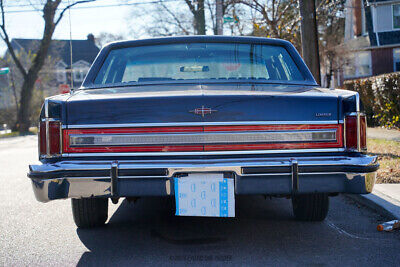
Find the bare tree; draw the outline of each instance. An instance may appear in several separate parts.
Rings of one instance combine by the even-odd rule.
[[[24,79],[10,55],[6,54],[0,61],[0,67],[8,67],[10,70],[8,74],[2,76],[5,78],[3,82],[4,86],[2,89],[4,98],[3,101],[3,109],[0,113],[3,121],[10,125],[13,131],[16,131],[16,124],[19,107],[19,97],[21,93],[21,89]],[[35,82],[35,85],[31,99],[29,119],[32,123],[36,121],[40,111],[43,101],[45,95],[52,95],[59,92],[55,90],[54,81],[56,77],[55,65],[58,59],[48,56],[45,61],[45,64],[39,73],[38,78]],[[32,64],[35,55],[30,52],[21,51],[17,51],[16,55],[21,63],[25,68],[29,68]],[[38,47],[33,43],[31,43],[32,48]]]
[[[235,6],[239,1],[240,0],[221,0],[222,2],[222,16],[223,16],[229,13],[233,13],[231,15],[233,16],[236,22],[231,25],[237,25],[238,19],[235,15],[236,11]],[[208,10],[211,22],[214,35],[217,35],[216,11],[216,1],[214,0],[206,0],[206,6]]]
[[[344,35],[344,27],[345,21],[344,16],[344,12],[346,0],[328,1],[330,0],[317,0],[317,19],[319,27],[320,47],[321,68],[325,74],[326,87],[330,87],[334,74],[339,72],[342,66],[341,62],[346,53],[341,45],[343,43]]]
[[[198,0],[194,1],[190,0],[184,0],[192,13],[194,18],[193,22],[194,26],[195,32],[198,35],[205,35],[206,33],[205,9],[205,4],[204,0]]]
[[[124,35],[120,34],[116,34],[105,32],[100,32],[95,39],[96,45],[98,45],[100,47],[104,46],[106,44],[111,42],[125,39]]]
[[[148,35],[151,36],[161,36],[184,35],[190,35],[195,34],[193,26],[193,18],[186,4],[181,0],[181,5],[176,5],[176,2],[164,1],[162,0],[146,9],[134,7],[132,11],[134,15],[135,19],[132,23],[135,29],[132,29],[133,35],[138,36]],[[138,28],[137,25],[141,25]]]
[[[88,0],[76,1],[62,8],[60,12],[58,12],[62,0],[46,0],[43,6],[42,10],[44,22],[44,28],[43,35],[38,48],[34,53],[34,57],[31,65],[27,68],[24,66],[17,56],[13,47],[6,28],[5,12],[4,7],[4,1],[0,0],[1,20],[0,26],[1,32],[0,36],[5,43],[8,49],[8,51],[14,62],[17,68],[23,77],[23,82],[21,88],[19,104],[19,109],[17,117],[17,128],[21,133],[25,133],[29,131],[30,122],[29,119],[29,115],[34,86],[40,71],[45,63],[48,52],[54,31],[57,25],[58,25],[66,11],[72,7],[78,4],[96,1],[97,0]]]
[[[249,7],[254,15],[253,18],[253,35],[285,39],[292,42],[298,49],[300,42],[299,25],[300,19],[297,0],[240,0],[241,3]]]
[[[144,10],[138,8],[134,8],[135,17],[138,18],[134,23],[141,23],[141,26],[142,34],[135,32],[135,35],[165,36],[180,35],[204,35],[210,30],[216,34],[215,0],[204,0],[200,1],[190,0],[181,0],[177,2],[164,1],[162,0],[152,5],[152,8]],[[230,14],[231,17],[234,12],[233,7],[239,0],[223,0],[223,14]],[[230,24],[236,29],[238,25],[237,23]],[[240,34],[239,31],[235,31],[236,34]]]
[[[253,31],[252,35],[285,39],[293,43],[298,50],[301,51],[300,15],[298,5],[298,0],[238,0],[244,5],[250,8],[253,22]],[[340,54],[344,52],[339,47],[343,40],[344,32],[344,19],[342,15],[346,0],[329,1],[331,0],[316,0],[316,9],[319,37],[319,47],[321,63],[321,67],[325,69],[326,80],[329,87],[333,75],[340,67]]]

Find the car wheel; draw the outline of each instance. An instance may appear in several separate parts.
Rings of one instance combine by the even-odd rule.
[[[71,199],[72,210],[74,221],[77,227],[82,228],[87,228],[104,225],[107,219],[108,215],[108,198],[83,198],[81,199]]]
[[[292,201],[293,211],[295,216],[297,220],[308,221],[322,221],[326,218],[329,208],[329,201],[328,194],[320,193],[313,193],[311,194],[303,194],[297,195],[292,197]]]

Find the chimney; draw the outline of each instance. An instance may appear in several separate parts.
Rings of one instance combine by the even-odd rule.
[[[87,35],[87,40],[93,43],[95,42],[95,38],[93,34],[91,33]]]
[[[363,8],[363,5],[360,3],[364,0],[352,0],[353,18],[353,28],[354,36],[361,36],[362,34],[362,12],[361,8]]]

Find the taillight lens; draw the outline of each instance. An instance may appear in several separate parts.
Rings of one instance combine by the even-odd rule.
[[[45,156],[50,157],[61,154],[61,123],[58,121],[42,121],[40,122],[39,135],[39,148],[40,156]]]
[[[47,152],[46,132],[46,123],[45,121],[41,121],[39,125],[39,152],[40,156],[43,155],[45,155]]]
[[[61,135],[61,127],[60,122],[56,121],[50,121],[49,124],[49,136],[50,154],[52,155],[56,154],[60,154],[60,150],[61,144],[60,145]]]
[[[360,117],[360,145],[362,150],[366,150],[367,148],[367,136],[366,132],[367,128],[367,121],[366,116],[362,115]]]
[[[366,129],[367,127],[366,118],[364,115],[360,115],[360,136],[358,136],[357,125],[358,127],[358,119],[356,115],[349,115],[351,116],[346,116],[345,124],[346,140],[346,148],[350,149],[354,149],[357,150],[358,148],[358,140],[360,137],[360,149],[365,151],[366,147]]]

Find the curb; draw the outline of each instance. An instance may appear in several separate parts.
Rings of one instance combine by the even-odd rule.
[[[386,203],[390,203],[389,202],[374,194],[375,193],[372,193],[363,195],[355,194],[344,194],[347,198],[351,199],[356,202],[373,210],[379,214],[391,220],[396,219],[400,220],[400,215],[399,211],[395,211],[392,209],[387,207]],[[398,209],[400,210],[400,206]]]

